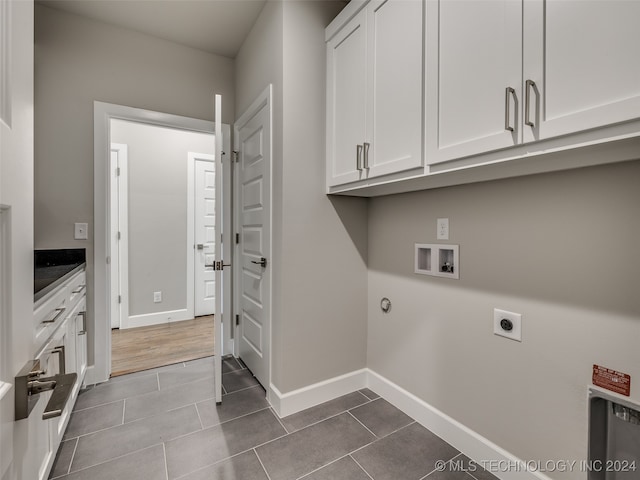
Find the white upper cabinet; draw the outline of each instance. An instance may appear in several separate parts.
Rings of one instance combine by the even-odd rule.
[[[373,0],[334,33],[328,33],[327,52],[327,182],[328,187],[423,167],[423,112],[424,2],[420,0]],[[328,32],[336,30],[329,27]]]
[[[640,118],[640,1],[506,0],[435,0],[428,2],[427,47],[427,163],[431,165],[502,149],[521,144],[550,139]],[[576,142],[568,138],[565,143],[568,147]]]
[[[431,164],[513,146],[520,141],[522,57],[522,2],[510,0],[429,0],[427,6],[427,162]]]
[[[640,2],[633,0],[606,0],[591,1],[543,0],[524,2],[524,79],[535,82],[535,87],[529,82],[529,109],[531,125],[525,128],[525,141],[544,139],[632,120],[640,117]]]
[[[366,10],[363,10],[340,30],[327,44],[327,183],[331,186],[361,180],[363,174],[362,161],[366,116],[366,55],[367,39]]]

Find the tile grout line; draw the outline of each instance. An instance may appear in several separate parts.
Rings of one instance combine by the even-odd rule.
[[[162,443],[163,451],[164,463],[165,467],[166,479],[168,480],[169,478],[168,467],[168,463],[166,451],[166,446],[165,442]]]
[[[198,403],[194,403],[194,404],[198,418],[201,428],[201,430],[204,430],[204,426],[202,420],[197,404]]]
[[[357,422],[364,427],[367,431],[373,435],[376,440],[380,438],[381,438],[373,432],[356,417],[349,411],[345,412],[347,413]]]
[[[293,432],[289,432],[289,431],[285,425],[284,425],[279,416],[273,409],[274,408],[270,406],[272,412],[275,417],[280,424],[288,435],[289,434]]]
[[[242,415],[211,426],[204,428],[199,431],[190,432],[170,439],[170,441],[181,439],[187,436],[192,435],[201,431],[207,430],[218,427],[222,425],[241,418],[266,410],[270,409],[270,406],[268,406],[258,410],[248,413]],[[179,408],[184,408],[183,406]],[[150,418],[149,416],[145,418]],[[251,449],[247,449],[246,451]],[[197,412],[197,406],[196,409]],[[166,413],[168,412],[163,412]],[[231,457],[226,457],[229,458]]]
[[[167,411],[163,411],[156,414],[141,418],[117,425],[114,425],[97,430],[73,437],[66,439],[71,440],[75,438],[80,438],[89,436],[98,433],[113,429],[120,427],[131,425],[151,418],[156,417],[167,414],[167,413],[194,405],[195,407],[195,403],[191,403],[183,406],[177,407],[173,409]],[[123,412],[123,419],[124,417],[124,410]],[[194,431],[190,433],[195,433]]]
[[[262,460],[258,454],[258,453],[255,446],[253,449],[252,449],[264,471],[266,476],[268,480],[271,480],[271,478],[267,470],[262,461]]]
[[[80,469],[76,470],[72,472],[70,471],[68,475],[77,473],[82,472],[95,467],[106,464],[112,461],[114,461],[139,452],[153,448],[164,444],[162,443],[155,443],[155,444],[133,451],[120,455],[110,458],[107,460],[101,461],[95,464],[86,466]],[[75,451],[74,454],[75,457]]]
[[[67,469],[67,473],[64,475],[67,475],[71,473],[71,467],[73,463],[77,449],[79,441],[79,436],[76,440],[72,454],[69,464],[68,468]]]
[[[410,426],[418,422],[414,421],[409,424],[399,428],[385,436],[380,438],[376,437],[373,441],[366,444],[356,449],[349,453],[349,455],[352,455],[357,452],[381,440]]]
[[[349,455],[349,456],[359,467],[371,480],[373,480],[373,478],[365,468],[350,454]]]
[[[349,456],[349,454],[346,454],[323,465],[311,471],[306,473],[301,476],[296,478],[296,480],[302,480],[306,477],[318,471],[335,463]]]
[[[337,413],[324,418],[313,422],[300,428],[296,429],[288,433],[294,433],[303,430],[307,428],[318,424],[326,420],[336,417],[345,413],[350,413],[350,410],[366,405],[371,402],[370,400],[363,402],[363,403],[341,411]],[[320,404],[316,406],[323,405]],[[309,408],[314,408],[313,406]],[[291,414],[294,415],[296,414]]]
[[[437,472],[440,470],[434,469],[418,480],[424,480],[435,472]],[[460,455],[463,453],[458,450],[458,454],[454,455],[453,457],[446,461],[446,464],[448,464]],[[463,472],[467,475],[471,476],[472,479],[476,479],[467,472]]]

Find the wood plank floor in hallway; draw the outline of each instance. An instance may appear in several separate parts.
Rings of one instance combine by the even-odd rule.
[[[214,351],[214,327],[213,316],[209,315],[190,320],[158,325],[121,330],[112,330],[112,377],[180,362],[184,362],[213,355]]]

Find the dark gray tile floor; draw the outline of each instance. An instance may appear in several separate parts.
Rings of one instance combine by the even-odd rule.
[[[81,392],[56,458],[50,478],[76,480],[217,480],[385,480],[497,480],[451,446],[370,390],[364,389],[281,419],[277,417],[266,401],[264,391],[242,364],[229,357],[223,363],[223,403],[218,407],[213,399],[213,362],[212,357],[119,377]],[[449,463],[445,471],[435,470],[438,459]]]

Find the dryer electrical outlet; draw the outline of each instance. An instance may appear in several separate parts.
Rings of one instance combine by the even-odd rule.
[[[498,309],[494,309],[494,334],[508,338],[520,342],[522,341],[522,316],[521,314]]]

